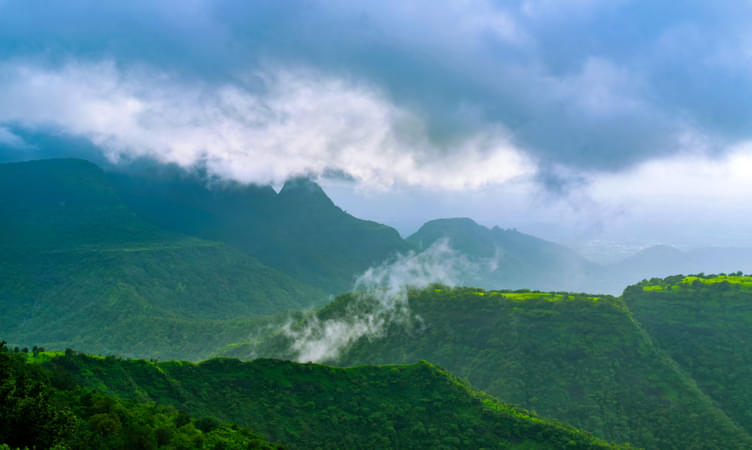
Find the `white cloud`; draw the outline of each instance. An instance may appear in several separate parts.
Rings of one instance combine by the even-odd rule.
[[[342,351],[362,338],[373,339],[383,336],[391,325],[408,327],[421,320],[409,310],[408,289],[423,289],[435,282],[453,287],[467,275],[492,268],[493,260],[472,262],[465,256],[453,249],[447,239],[437,241],[421,253],[410,252],[403,255],[398,255],[391,261],[370,268],[359,276],[355,283],[353,298],[345,307],[345,313],[322,321],[315,315],[310,316],[300,323],[286,325],[282,331],[291,341],[291,350],[299,362],[324,362],[336,359]]]
[[[423,121],[411,112],[392,103],[379,91],[371,86],[306,70],[274,69],[248,74],[245,80],[217,86],[187,81],[145,68],[122,69],[111,62],[70,63],[55,69],[14,62],[0,64],[0,97],[5,99],[0,108],[0,124],[11,122],[30,127],[51,126],[63,132],[88,138],[114,160],[124,157],[149,157],[187,167],[203,164],[214,174],[243,182],[278,183],[292,176],[321,174],[329,170],[347,173],[364,185],[382,188],[396,183],[453,189],[472,188],[532,174],[535,170],[532,162],[512,144],[502,128],[487,128],[454,143],[451,149],[438,147],[429,139]]]
[[[705,210],[705,214],[723,211],[744,211],[748,214],[752,208],[749,199],[752,193],[752,142],[746,142],[732,148],[721,156],[698,152],[694,154],[683,154],[665,158],[650,160],[628,171],[617,174],[600,174],[593,176],[589,189],[591,197],[600,202],[629,204],[631,209],[643,211],[647,213],[670,209],[683,217],[686,213],[695,214]]]

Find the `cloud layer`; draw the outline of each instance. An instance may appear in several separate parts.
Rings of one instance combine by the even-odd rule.
[[[686,151],[687,134],[711,141],[715,152],[751,135],[747,120],[752,114],[752,57],[749,51],[752,5],[699,2],[577,0],[565,3],[546,0],[494,1],[449,0],[438,7],[429,0],[369,2],[295,0],[291,2],[220,0],[108,3],[85,0],[54,2],[30,0],[22,8],[11,2],[0,2],[0,57],[7,62],[19,57],[41,61],[48,71],[71,72],[69,60],[83,65],[114,61],[119,70],[136,66],[172,76],[193,87],[187,95],[204,96],[207,90],[224,91],[239,88],[247,74],[271,67],[297,67],[343,84],[322,86],[326,91],[341,86],[344,97],[365,86],[391,108],[386,121],[403,114],[417,118],[422,129],[421,145],[435,149],[431,156],[464,152],[478,140],[488,142],[488,134],[503,135],[504,144],[524,152],[545,171],[556,165],[599,170],[618,170],[655,157]],[[344,103],[315,112],[320,116],[340,114],[352,106],[354,118],[363,113],[359,103]],[[152,85],[130,87],[148,92]],[[174,88],[173,95],[187,94]],[[133,84],[144,79],[126,79]]]
[[[244,79],[218,85],[180,80],[161,72],[144,69],[120,70],[113,62],[83,64],[69,63],[51,70],[39,66],[14,63],[0,64],[0,96],[6,100],[0,107],[0,123],[10,123],[29,128],[50,128],[88,139],[103,150],[111,160],[146,157],[188,168],[200,166],[219,176],[257,184],[280,183],[294,176],[342,173],[367,186],[384,187],[395,183],[458,189],[505,181],[533,173],[533,165],[523,154],[512,146],[502,130],[487,128],[444,148],[437,147],[428,137],[424,122],[416,115],[391,103],[373,87],[304,70],[271,69],[248,73]]]
[[[288,2],[221,0],[99,2],[91,0],[0,2],[0,160],[43,154],[34,133],[67,136],[92,144],[114,161],[145,157],[186,167],[203,166],[214,174],[246,182],[277,183],[296,175],[332,175],[356,180],[360,186],[424,191],[408,200],[409,209],[394,214],[456,215],[485,198],[472,215],[489,224],[528,225],[531,232],[560,225],[594,233],[609,227],[635,231],[662,227],[661,235],[671,235],[674,217],[685,217],[700,204],[728,219],[752,212],[725,199],[752,194],[752,187],[739,176],[727,176],[726,168],[752,138],[752,30],[752,4],[746,2],[616,0],[612,1],[493,0],[403,1],[292,0]],[[436,188],[453,192],[450,196],[430,197]],[[384,217],[372,207],[365,217]],[[429,203],[460,206],[430,209]],[[737,227],[752,225],[742,216]],[[699,176],[697,166],[711,169]]]

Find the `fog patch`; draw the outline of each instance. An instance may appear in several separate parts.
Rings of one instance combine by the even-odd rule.
[[[455,287],[469,273],[479,270],[484,263],[473,262],[452,248],[448,239],[442,239],[420,253],[411,252],[399,255],[390,261],[370,268],[357,278],[351,300],[346,305],[344,314],[338,314],[334,317],[321,319],[322,313],[312,315],[301,322],[284,326],[282,333],[291,340],[290,349],[294,359],[300,362],[318,362],[335,360],[347,348],[361,338],[376,339],[384,336],[388,327],[394,324],[408,328],[421,321],[420,317],[410,312],[408,301],[408,292],[413,289],[423,289],[434,283]]]

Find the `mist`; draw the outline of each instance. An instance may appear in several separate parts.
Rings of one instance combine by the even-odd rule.
[[[472,262],[465,256],[453,249],[448,239],[441,239],[424,251],[397,255],[394,259],[370,268],[358,276],[353,288],[353,293],[342,311],[329,318],[320,319],[321,314],[312,314],[300,322],[289,322],[280,331],[291,341],[290,350],[298,362],[318,362],[335,360],[342,352],[359,339],[373,339],[382,337],[389,326],[397,325],[409,328],[421,325],[421,317],[411,314],[408,302],[408,294],[411,289],[423,289],[435,283],[447,286],[455,286],[469,273],[478,269],[483,263]]]

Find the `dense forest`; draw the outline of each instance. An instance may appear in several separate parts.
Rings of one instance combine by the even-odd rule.
[[[277,194],[270,186],[241,185],[225,182],[216,187],[216,183],[196,175],[190,176],[180,172],[135,176],[123,174],[109,174],[108,178],[124,204],[145,219],[165,229],[224,243],[258,259],[265,264],[332,295],[340,294],[350,289],[355,275],[399,252],[410,251],[414,246],[401,238],[395,229],[375,222],[357,219],[337,207],[318,185],[306,179],[288,180]]]
[[[675,276],[662,279],[647,280],[626,289],[623,297],[635,317],[644,327],[659,346],[664,349],[733,420],[752,435],[752,346],[752,278],[739,273],[726,276]]]
[[[222,344],[242,339],[266,316],[288,310],[308,307],[326,300],[323,292],[266,265],[240,251],[223,244],[166,231],[143,220],[124,205],[100,168],[82,160],[53,160],[0,165],[0,252],[0,328],[9,342],[37,344],[57,348],[75,347],[94,352],[164,358],[204,358]],[[30,177],[36,180],[31,187],[27,186]]]
[[[545,277],[554,287],[605,273],[567,248],[512,230],[483,227],[468,219],[432,220],[405,241],[391,228],[354,218],[335,206],[316,184],[302,179],[290,181],[280,190],[236,185],[212,186],[204,180],[175,173],[145,179],[107,173],[87,161],[69,159],[0,165],[0,329],[13,350],[4,352],[4,393],[20,410],[35,405],[55,430],[34,432],[46,441],[24,445],[76,447],[78,438],[108,446],[133,447],[130,435],[176,447],[268,445],[264,440],[301,448],[337,442],[340,447],[493,446],[500,444],[558,447],[571,440],[577,445],[605,445],[596,438],[648,448],[743,448],[752,446],[752,352],[752,278],[741,274],[680,276],[648,279],[627,288],[621,296],[529,290],[498,290],[436,285],[399,291],[398,299],[385,287],[331,297],[352,288],[357,275],[368,266],[389,270],[399,251],[413,265],[417,253],[448,237],[456,259],[468,262],[458,281],[489,286]],[[314,339],[335,349],[310,358],[339,368],[263,359],[248,363],[216,358],[199,364],[161,360],[203,361],[210,357],[304,359],[298,344]],[[118,418],[105,437],[91,420],[100,413]],[[301,333],[313,324],[322,326],[313,334]],[[537,414],[584,430],[536,418]],[[11,446],[23,445],[14,436],[6,439]],[[107,357],[85,356],[66,347]]]
[[[0,417],[0,440],[13,446],[36,445],[43,447],[58,445],[80,448],[258,448],[275,447],[246,428],[223,424],[227,422],[249,426],[258,434],[291,448],[549,448],[595,449],[616,448],[570,426],[542,419],[522,409],[501,403],[427,362],[400,366],[367,366],[347,369],[263,359],[245,363],[231,359],[212,359],[199,364],[176,361],[162,363],[90,356],[73,352],[8,353],[4,347],[0,362],[4,382],[0,394],[5,406]]]
[[[246,449],[255,448],[264,449],[281,448],[281,446],[267,441],[244,427],[222,423],[212,417],[194,418],[170,406],[127,400],[79,385],[68,373],[57,370],[49,370],[34,361],[46,359],[45,354],[10,352],[4,341],[0,343],[0,442],[0,448],[113,449]]]
[[[432,361],[503,401],[519,405],[543,415],[565,421],[614,442],[627,442],[648,448],[742,448],[752,443],[749,436],[659,348],[634,319],[622,299],[609,296],[522,291],[487,291],[471,288],[434,287],[409,293],[409,307],[414,324],[394,323],[381,336],[363,336],[330,363],[346,366],[362,364],[407,363],[422,359]],[[289,334],[281,333],[252,349],[261,355],[295,358]],[[349,307],[358,297],[346,294],[316,313],[318,322],[344,318],[353,309]],[[242,356],[243,346],[228,349],[228,354]]]

